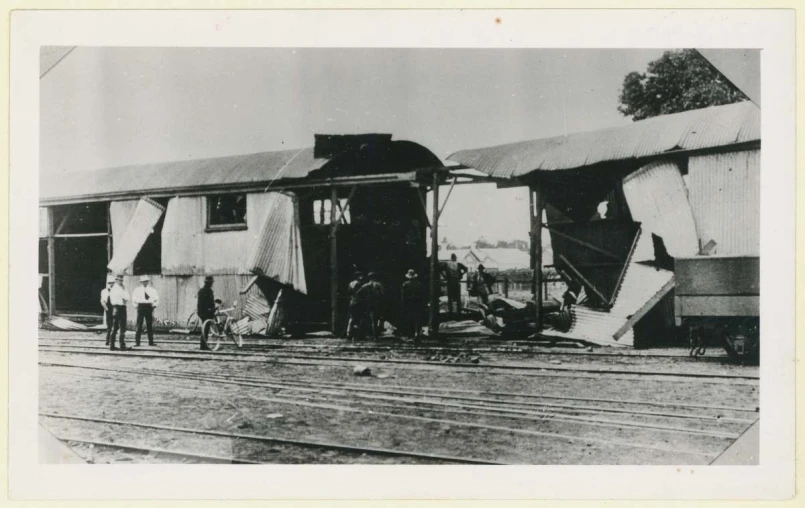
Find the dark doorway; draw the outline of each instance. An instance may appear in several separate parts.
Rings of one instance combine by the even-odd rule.
[[[55,311],[62,313],[87,313],[101,315],[102,311],[99,303],[100,291],[104,288],[107,271],[107,239],[103,237],[87,237],[83,238],[55,238],[56,292]]]

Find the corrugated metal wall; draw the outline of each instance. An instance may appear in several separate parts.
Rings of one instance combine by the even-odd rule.
[[[248,260],[265,222],[275,193],[256,193],[247,195],[247,230],[206,232],[206,197],[177,197],[169,201],[162,233],[162,274],[167,275],[236,274],[249,274]]]
[[[648,237],[649,241],[639,243],[638,248],[634,254],[636,260],[654,259],[653,246],[650,240],[651,232],[662,237],[669,254],[676,257],[696,255],[699,250],[699,246],[695,223],[680,170],[674,162],[657,161],[647,165],[624,178],[623,189],[633,220],[642,223],[642,235]]]
[[[152,275],[150,284],[159,292],[160,302],[154,314],[155,319],[161,324],[171,327],[184,328],[188,318],[196,309],[196,301],[198,290],[202,287],[204,280],[204,275],[180,276]],[[248,283],[251,277],[246,275],[220,275],[215,277],[213,288],[216,298],[222,299],[226,308],[231,307],[233,302],[237,300],[239,310],[245,302],[241,299],[240,292]],[[139,276],[127,275],[124,279],[124,283],[130,295],[139,284]],[[133,326],[136,318],[136,310],[131,303],[128,310],[128,319]]]
[[[689,161],[689,197],[699,236],[703,246],[713,239],[717,244],[714,253],[725,255],[759,255],[760,231],[760,150],[752,150],[691,157]]]

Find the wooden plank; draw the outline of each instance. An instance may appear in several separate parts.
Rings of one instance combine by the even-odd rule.
[[[617,330],[613,336],[613,340],[618,340],[625,334],[662,299],[667,294],[673,289],[675,283],[673,278],[672,278],[634,314]]]
[[[336,218],[336,204],[338,200],[338,189],[332,186],[331,191],[330,226],[330,269],[331,325],[331,331],[335,334],[337,333],[338,309],[338,270],[337,247],[337,232],[338,224]]]
[[[458,179],[454,177],[445,199],[444,202],[441,207],[438,211],[438,215],[441,216],[442,213],[448,202],[453,189],[455,187],[457,180]]]
[[[676,295],[675,307],[679,317],[728,317],[759,316],[759,312],[760,296],[698,296]]]
[[[428,217],[427,211],[427,207],[423,192],[418,192],[417,194],[419,198],[422,207],[423,215],[424,218],[426,223],[429,228],[432,228],[431,222]]]
[[[47,241],[48,263],[48,287],[49,291],[48,298],[48,309],[50,318],[54,315],[55,311],[56,282],[55,281],[55,250],[54,227],[54,214],[52,206],[47,208],[48,220],[48,234]]]
[[[85,233],[53,234],[54,238],[81,238],[102,237],[107,237],[110,235],[106,232],[101,232],[99,233]]]
[[[574,275],[585,287],[596,295],[604,304],[607,300],[598,289],[579,272],[562,254],[559,254],[558,257]]]
[[[532,189],[534,194],[533,221],[532,242],[534,246],[534,275],[533,286],[535,290],[535,314],[537,329],[541,329],[542,319],[542,303],[543,299],[542,290],[542,260],[543,256],[542,241],[542,218],[545,201],[544,189],[540,186],[536,186]]]

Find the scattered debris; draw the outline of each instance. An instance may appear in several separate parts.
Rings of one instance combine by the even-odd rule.
[[[358,376],[371,376],[371,369],[367,366],[361,365],[359,365],[354,367],[353,371],[353,375]]]
[[[550,360],[550,362],[548,363],[555,365],[560,365],[563,363],[559,360],[555,359],[554,360]]]
[[[253,428],[253,426],[250,422],[246,421],[244,421],[237,425],[237,428],[242,429],[248,429]]]
[[[265,414],[265,418],[269,419],[273,419],[282,418],[284,415],[280,413],[274,413],[266,415]]]
[[[48,324],[53,327],[60,330],[87,330],[88,328],[84,325],[77,323],[61,317],[54,316],[48,320]]]
[[[392,377],[395,377],[396,379],[396,375],[393,375],[389,373],[384,372],[376,375],[376,377],[380,379],[384,379]]]

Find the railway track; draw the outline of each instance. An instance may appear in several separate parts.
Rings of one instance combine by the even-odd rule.
[[[714,354],[692,358],[689,354],[667,352],[661,353],[633,350],[607,351],[587,351],[586,348],[575,350],[562,350],[550,349],[518,340],[502,340],[492,341],[484,340],[472,342],[465,341],[452,343],[446,342],[417,345],[397,340],[386,345],[357,345],[345,343],[344,339],[316,339],[319,343],[303,343],[289,342],[283,339],[247,338],[243,349],[261,351],[286,350],[290,351],[327,350],[350,352],[382,353],[387,352],[424,353],[458,353],[462,352],[516,354],[542,356],[578,356],[587,357],[644,359],[649,358],[666,359],[673,358],[698,362],[722,362],[730,358],[725,354]],[[79,342],[98,343],[100,339],[80,336],[70,337],[52,337],[46,336],[39,339],[62,343]],[[181,339],[171,338],[176,336],[169,335],[160,337],[157,344],[193,345],[198,341],[197,337]],[[339,342],[337,344],[321,344],[325,341]]]
[[[537,431],[500,425],[489,425],[451,419],[425,417],[407,414],[389,413],[384,410],[423,410],[420,404],[425,404],[425,410],[480,416],[533,421],[568,421],[578,424],[620,429],[629,428],[652,432],[686,434],[719,439],[734,440],[738,435],[740,428],[728,432],[709,429],[684,428],[652,423],[643,424],[632,422],[590,418],[576,418],[565,415],[549,414],[505,408],[476,406],[439,401],[395,397],[378,399],[404,404],[400,405],[378,403],[377,398],[344,406],[344,400],[332,399],[338,392],[307,389],[297,397],[260,397],[248,396],[254,400],[313,408],[355,412],[381,417],[433,422],[510,432],[546,438],[620,447],[630,447],[672,453],[711,457],[713,453],[701,452],[634,442],[625,442]],[[219,390],[231,398],[234,394],[221,389],[225,385],[245,386],[254,388],[285,387],[270,383],[248,383],[201,376],[178,376],[150,370],[125,371],[97,368],[118,375],[126,373],[146,376],[151,380],[156,376],[193,381],[191,392]],[[169,386],[173,392],[184,389],[174,383]],[[202,391],[199,387],[199,382],[209,383]],[[311,402],[312,392],[317,395]],[[118,380],[131,381],[118,378],[110,378]],[[755,420],[745,420],[749,424]]]
[[[302,365],[310,365],[314,362],[332,362],[351,363],[368,362],[401,365],[473,370],[489,373],[502,372],[516,372],[526,375],[544,375],[548,372],[559,372],[567,374],[575,374],[645,376],[691,379],[695,379],[703,382],[722,381],[739,382],[743,381],[758,382],[759,376],[727,374],[687,373],[674,372],[600,368],[596,369],[571,367],[559,367],[551,365],[517,365],[501,363],[491,364],[451,363],[389,358],[383,359],[352,357],[308,355],[272,354],[259,352],[221,351],[213,353],[164,348],[133,351],[111,351],[103,345],[63,345],[57,346],[39,345],[40,351],[70,354],[89,354],[128,357],[151,357],[184,360],[215,361],[255,361],[248,358],[256,358],[263,362],[284,363]]]
[[[279,444],[290,445],[318,450],[333,450],[352,454],[394,457],[404,457],[418,459],[428,462],[436,462],[450,464],[503,465],[503,463],[466,457],[443,455],[411,451],[357,446],[333,443],[247,434],[143,423],[141,422],[84,416],[39,412],[40,417],[93,423],[99,424],[134,427],[146,429],[231,439],[251,441],[267,444]],[[168,449],[163,452],[184,456],[205,457],[202,455],[187,452],[175,452]],[[145,451],[157,449],[150,447],[120,445],[110,444],[124,448],[140,448]],[[213,460],[242,460],[244,459],[206,456]],[[247,463],[260,463],[253,460]],[[73,442],[77,439],[67,438]]]

